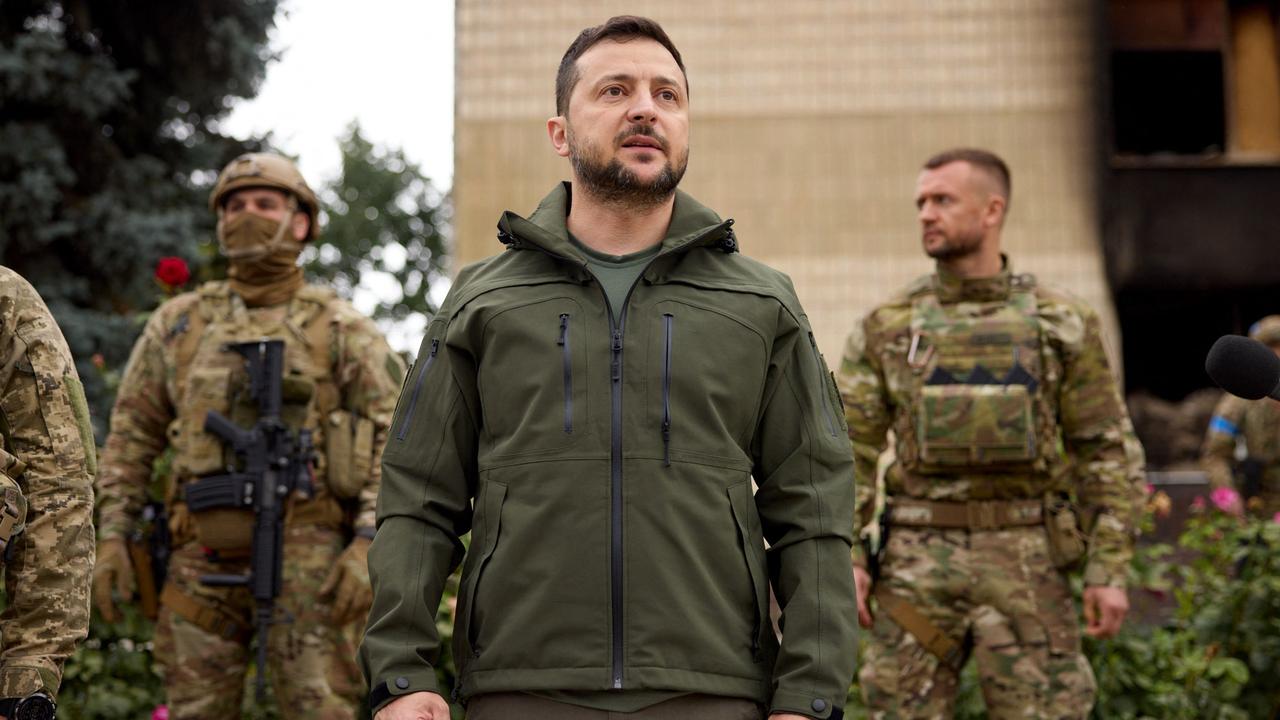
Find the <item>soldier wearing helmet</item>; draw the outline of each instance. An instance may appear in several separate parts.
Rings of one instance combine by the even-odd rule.
[[[363,690],[351,638],[364,621],[371,598],[366,560],[380,480],[380,456],[405,367],[372,322],[326,287],[306,283],[298,259],[306,243],[316,237],[317,198],[292,162],[275,154],[253,153],[237,157],[222,171],[210,196],[220,251],[228,259],[228,277],[169,300],[154,312],[135,346],[121,383],[104,454],[98,492],[102,532],[94,578],[94,601],[106,620],[117,618],[116,602],[133,595],[136,573],[127,539],[137,532],[155,459],[170,450],[172,461],[164,499],[172,549],[159,602],[155,653],[163,667],[170,714],[176,720],[238,716],[253,626],[253,602],[247,588],[208,587],[198,580],[203,574],[244,574],[250,549],[252,515],[240,509],[190,510],[183,494],[192,483],[224,471],[233,454],[202,426],[208,411],[218,411],[243,428],[254,424],[257,410],[249,395],[243,359],[225,345],[268,337],[285,341],[282,420],[292,428],[309,430],[316,449],[312,497],[290,496],[285,512],[283,589],[276,603],[285,621],[272,624],[267,639],[270,674],[277,700],[293,717],[354,718]]]
[[[92,484],[96,455],[86,399],[67,345],[46,305],[29,283],[8,268],[0,267],[0,567],[7,592],[7,606],[0,617],[0,717],[52,718],[64,663],[87,634],[89,619],[89,584],[94,548]]]
[[[1225,393],[1214,411],[1202,449],[1202,464],[1214,488],[1234,488],[1242,496],[1242,508],[1270,518],[1280,511],[1280,402],[1269,398],[1247,400]],[[1250,328],[1249,337],[1270,347],[1280,356],[1280,315],[1271,315],[1261,319]]]

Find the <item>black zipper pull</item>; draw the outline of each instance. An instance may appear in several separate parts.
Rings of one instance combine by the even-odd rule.
[[[568,324],[569,314],[562,314],[559,316],[560,320],[560,331],[557,343],[558,346],[564,346],[568,332]]]
[[[611,378],[614,382],[620,381],[622,376],[621,357],[623,346],[623,339],[621,330],[614,330],[612,338],[611,351],[612,349]]]

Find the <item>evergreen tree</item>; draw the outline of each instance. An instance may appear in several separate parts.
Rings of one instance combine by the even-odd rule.
[[[87,390],[100,440],[113,398],[104,368],[122,368],[140,328],[139,316],[156,305],[159,292],[152,274],[160,257],[179,256],[199,267],[204,256],[199,245],[211,237],[213,222],[205,202],[218,167],[249,146],[222,135],[218,123],[236,99],[254,95],[271,57],[266,43],[278,0],[137,0],[123,4],[83,0],[4,0],[0,5],[0,261],[28,279],[46,299],[67,338]]]
[[[448,219],[446,200],[400,149],[377,148],[363,136],[358,124],[353,122],[339,142],[342,156],[341,175],[321,190],[327,222],[314,248],[309,250],[307,269],[317,280],[330,284],[348,298],[363,279],[379,288],[380,301],[373,311],[374,319],[399,321],[415,314],[429,316],[437,309],[429,297],[430,286],[445,280],[446,224]]]

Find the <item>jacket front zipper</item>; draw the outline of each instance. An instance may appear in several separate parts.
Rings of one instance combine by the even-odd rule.
[[[624,626],[623,603],[624,588],[623,565],[623,471],[622,467],[623,431],[623,338],[629,299],[646,272],[666,252],[660,252],[644,268],[625,296],[620,317],[616,321],[607,292],[596,277],[595,281],[603,296],[610,329],[611,435],[611,491],[610,495],[611,539],[610,557],[611,561],[611,630],[612,636],[611,689],[624,689],[624,658],[623,640]],[[534,247],[552,257],[577,265],[594,278],[588,267],[582,262],[554,253],[533,242]],[[730,219],[716,228],[727,228],[733,223]]]
[[[573,401],[572,370],[572,355],[570,343],[569,314],[560,314],[560,331],[557,343],[562,349],[564,402],[564,420],[563,425],[564,433],[571,434],[573,429]]]
[[[671,466],[670,455],[671,417],[670,394],[671,386],[673,329],[674,315],[666,312],[663,316],[664,336],[664,354],[662,387],[663,403],[663,417],[661,427],[664,451],[664,466]]]
[[[407,434],[424,380],[437,355],[439,347],[439,338],[432,340],[430,352],[418,375],[397,435],[397,441],[403,441]]]
[[[827,388],[827,379],[830,373],[825,364],[818,349],[814,335],[810,331],[809,336],[818,373],[818,382],[817,386],[820,399],[820,405],[828,432],[833,437],[838,437],[837,428],[832,416],[832,411],[830,407]]]

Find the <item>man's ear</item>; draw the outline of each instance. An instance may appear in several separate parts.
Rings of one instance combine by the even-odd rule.
[[[295,240],[301,243],[306,241],[308,237],[311,224],[311,218],[307,213],[300,211],[295,211],[292,216],[291,223],[291,231]]]
[[[556,154],[562,157],[569,157],[569,145],[567,137],[568,128],[567,126],[568,122],[566,116],[557,116],[547,120],[547,129],[549,138]]]
[[[999,195],[993,194],[988,197],[986,209],[984,215],[984,225],[991,227],[998,227],[1002,226],[1005,218],[1007,203],[1005,199]]]

